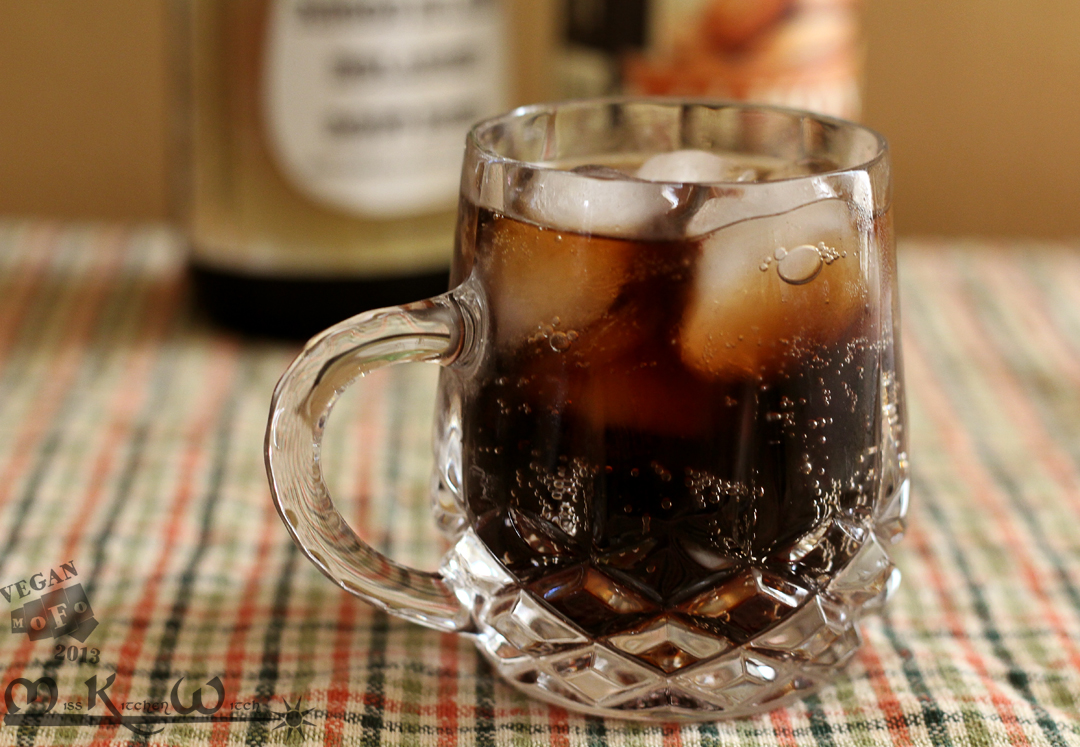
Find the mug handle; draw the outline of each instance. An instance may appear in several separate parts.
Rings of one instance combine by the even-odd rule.
[[[265,442],[266,465],[274,503],[292,538],[323,573],[348,592],[389,613],[439,630],[458,631],[469,628],[471,617],[439,574],[404,567],[383,556],[360,538],[336,509],[324,480],[321,463],[321,443],[327,419],[340,394],[357,379],[378,368],[403,362],[432,361],[445,366],[465,358],[477,337],[477,319],[464,295],[468,292],[461,288],[428,300],[365,312],[340,323],[313,337],[279,380],[273,396]]]

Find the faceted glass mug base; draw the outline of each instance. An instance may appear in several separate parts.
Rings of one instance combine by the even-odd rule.
[[[879,610],[898,585],[900,575],[885,549],[902,534],[908,486],[906,481],[882,505],[858,551],[822,590],[811,591],[778,585],[767,571],[752,569],[741,575],[739,585],[753,593],[727,594],[710,589],[689,604],[659,612],[628,630],[595,638],[559,614],[552,605],[505,570],[471,529],[464,531],[444,561],[442,573],[475,620],[475,644],[502,678],[529,696],[579,712],[624,719],[700,721],[747,716],[772,709],[813,692],[840,671],[860,646],[859,617]],[[696,622],[706,615],[722,620],[738,619],[739,606],[765,598],[772,602],[778,619],[746,640],[734,642]],[[588,569],[589,579],[578,593],[603,587],[604,574]],[[603,593],[590,599],[603,605]]]

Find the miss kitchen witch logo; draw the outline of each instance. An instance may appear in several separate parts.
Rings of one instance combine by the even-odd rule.
[[[190,704],[184,703],[179,691],[185,678],[177,680],[167,701],[113,700],[109,693],[117,675],[112,674],[101,684],[96,674],[84,682],[86,690],[85,713],[83,699],[74,697],[62,703],[55,677],[41,677],[35,680],[20,677],[9,681],[3,692],[3,703],[6,711],[2,721],[5,726],[61,727],[72,726],[100,726],[119,725],[138,735],[147,736],[159,733],[168,725],[252,722],[276,723],[270,730],[286,728],[288,737],[297,736],[303,739],[303,727],[316,725],[306,718],[314,709],[302,709],[302,697],[292,706],[282,697],[286,710],[282,712],[271,710],[266,703],[252,700],[228,702],[223,684],[217,675],[190,695]],[[211,702],[204,702],[203,687],[213,693]]]
[[[256,722],[278,722],[272,729],[287,728],[289,735],[303,736],[302,727],[315,725],[306,718],[314,709],[303,709],[301,697],[293,706],[283,699],[285,712],[272,711],[264,701],[228,699],[221,678],[215,676],[190,694],[190,704],[180,694],[183,676],[174,683],[168,701],[114,701],[109,692],[117,675],[112,674],[101,684],[96,674],[85,681],[86,697],[75,697],[62,702],[55,677],[46,676],[33,680],[23,677],[15,677],[3,687],[4,725],[47,727],[91,725],[120,725],[137,734],[147,736],[161,732],[166,725],[179,723]],[[32,641],[68,635],[83,643],[99,624],[81,583],[61,586],[78,574],[73,560],[54,568],[0,588],[0,593],[8,603],[22,604],[11,612],[11,633],[26,634]],[[87,650],[58,644],[56,659],[85,662],[96,665],[100,651],[92,648],[90,659],[86,657]],[[207,697],[202,693],[205,686],[212,695]]]

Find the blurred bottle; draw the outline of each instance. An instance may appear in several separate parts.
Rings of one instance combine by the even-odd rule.
[[[860,0],[564,0],[564,41],[559,72],[561,92],[570,98],[614,93],[691,96],[747,100],[801,108],[855,120],[860,115],[863,45],[860,30]]]
[[[184,0],[180,19],[187,60],[190,172],[186,207],[195,293],[215,320],[248,332],[303,337],[362,310],[420,299],[446,291],[465,132],[474,121],[505,108],[507,81],[503,11],[498,0]]]

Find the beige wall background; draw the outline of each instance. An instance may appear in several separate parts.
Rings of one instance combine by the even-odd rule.
[[[865,121],[885,134],[892,142],[898,229],[902,234],[1080,236],[1080,3],[1072,0],[865,0],[865,27],[869,45]],[[102,219],[164,219],[170,202],[170,126],[166,33],[169,12],[178,0],[0,0],[0,214]],[[542,41],[553,29],[545,0],[514,0],[519,32],[513,46],[525,56],[527,71],[543,71]]]
[[[84,218],[162,218],[167,210],[167,146],[165,0],[0,0],[0,214],[26,214]]]

